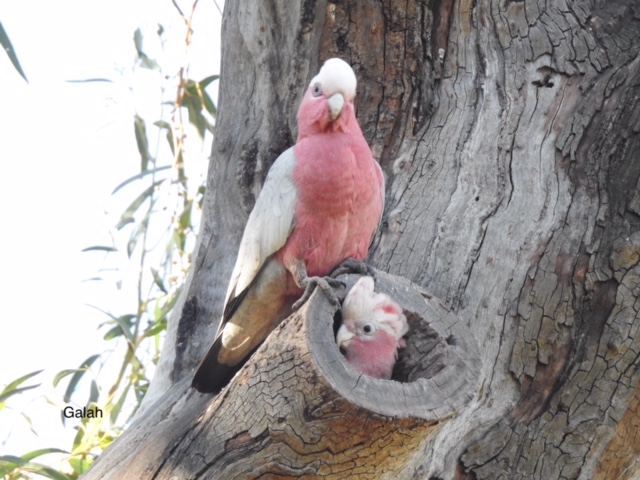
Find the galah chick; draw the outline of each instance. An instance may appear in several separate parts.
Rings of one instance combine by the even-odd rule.
[[[373,157],[356,119],[353,102],[356,94],[356,77],[350,66],[342,60],[333,58],[326,61],[318,74],[312,79],[299,108],[297,143],[279,156],[271,168],[246,225],[227,293],[222,320],[215,341],[196,372],[191,385],[202,392],[213,392],[221,389],[282,319],[290,315],[295,302],[317,285],[338,302],[330,287],[338,281],[325,277],[346,259],[364,260],[382,215],[384,200],[384,182],[381,169]]]
[[[380,379],[390,379],[397,357],[398,349],[405,346],[405,342],[402,337],[408,332],[408,324],[401,307],[386,294],[374,292],[374,279],[364,275],[356,283],[349,292],[343,303],[342,310],[342,323],[337,333],[337,339],[338,347],[343,350],[347,361],[363,374]]]

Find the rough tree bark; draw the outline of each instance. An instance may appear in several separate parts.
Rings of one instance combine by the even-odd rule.
[[[146,413],[98,462],[85,478],[124,477],[123,471],[140,478],[215,478],[213,472],[234,472],[239,479],[251,476],[249,471],[234,470],[233,458],[222,454],[218,463],[206,452],[264,451],[261,478],[314,478],[329,461],[310,455],[307,467],[286,469],[289,464],[303,465],[314,431],[306,422],[290,426],[293,430],[311,428],[290,451],[267,449],[288,429],[275,410],[255,420],[256,427],[223,443],[211,419],[220,403],[242,400],[243,385],[270,365],[265,354],[306,323],[293,317],[272,335],[231,388],[217,398],[190,393],[185,385],[214,336],[242,228],[272,161],[296,139],[295,113],[305,87],[324,59],[338,55],[352,64],[359,80],[357,110],[362,128],[387,177],[385,218],[371,252],[371,264],[429,290],[452,310],[451,318],[466,325],[481,348],[477,389],[467,381],[465,401],[439,415],[366,413],[391,443],[341,470],[329,470],[334,478],[525,479],[640,479],[640,239],[640,7],[635,0],[538,0],[328,1],[316,0],[227,1],[223,23],[223,58],[218,122],[211,163],[203,224],[184,298],[176,309],[159,368],[145,405]],[[390,451],[399,458],[391,467],[378,457]],[[327,402],[343,413],[350,401]],[[376,434],[362,419],[361,426],[369,439]],[[302,383],[311,372],[292,369]],[[238,422],[250,422],[253,411],[245,410]]]
[[[404,308],[412,329],[394,372],[395,382],[383,381],[364,376],[349,366],[336,346],[334,324],[335,309],[321,292],[316,293],[305,306],[280,325],[244,366],[228,387],[216,397],[199,395],[183,381],[135,423],[90,472],[89,478],[120,479],[125,471],[128,478],[216,478],[224,479],[291,478],[382,478],[402,472],[413,457],[446,420],[461,411],[472,399],[480,378],[480,354],[468,328],[436,299],[403,279],[379,272],[376,281],[377,289],[393,296]],[[359,276],[340,277],[351,287]]]

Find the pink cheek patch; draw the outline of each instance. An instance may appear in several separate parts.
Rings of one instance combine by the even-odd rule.
[[[399,309],[394,305],[387,303],[383,304],[383,305],[375,307],[373,311],[380,311],[380,310],[388,314],[397,315],[401,313]]]
[[[386,304],[383,308],[383,311],[390,314],[398,314],[399,312],[397,308],[395,306]]]

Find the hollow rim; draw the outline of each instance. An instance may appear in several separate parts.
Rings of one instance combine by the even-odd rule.
[[[439,337],[437,354],[442,355],[442,368],[430,378],[418,378],[409,382],[376,379],[362,374],[351,367],[340,352],[335,341],[333,325],[337,308],[330,304],[322,292],[316,291],[309,300],[304,317],[306,324],[306,340],[313,359],[318,369],[337,393],[352,403],[378,414],[397,417],[415,417],[427,420],[441,420],[454,414],[471,401],[480,384],[481,361],[478,347],[470,331],[456,315],[446,309],[441,301],[435,297],[425,297],[419,288],[407,280],[378,271],[375,290],[386,293],[403,306],[404,311],[426,323]],[[360,275],[350,274],[340,276],[350,290]]]

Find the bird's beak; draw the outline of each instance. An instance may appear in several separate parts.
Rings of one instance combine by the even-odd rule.
[[[336,93],[328,99],[328,102],[330,113],[331,118],[333,122],[338,118],[343,108],[345,103],[344,96],[340,93]]]
[[[346,325],[343,324],[338,330],[336,340],[339,348],[343,348],[347,347],[355,335],[348,329]]]

